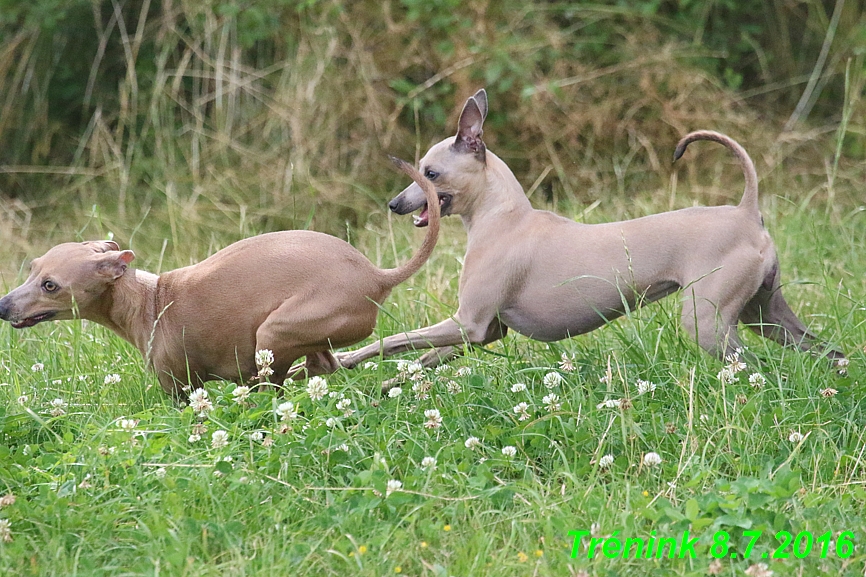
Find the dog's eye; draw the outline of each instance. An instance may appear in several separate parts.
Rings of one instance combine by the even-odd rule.
[[[438,177],[439,173],[431,169],[427,169],[424,174],[424,176],[428,179],[432,181],[436,179]]]
[[[41,286],[44,291],[51,293],[56,291],[60,288],[56,283],[50,280],[44,280]]]

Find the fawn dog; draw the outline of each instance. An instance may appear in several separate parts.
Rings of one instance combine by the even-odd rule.
[[[269,348],[275,357],[271,368],[279,378],[328,373],[339,367],[329,350],[357,343],[372,334],[380,305],[395,286],[416,273],[432,253],[438,238],[440,207],[435,189],[413,166],[395,159],[395,163],[425,191],[430,227],[419,250],[408,261],[394,269],[380,270],[346,241],[322,233],[298,230],[268,233],[236,242],[197,264],[158,275],[128,267],[135,255],[110,240],[60,244],[32,262],[28,280],[0,300],[0,317],[19,329],[52,319],[86,318],[108,327],[137,348],[157,374],[161,386],[167,393],[183,398],[183,388],[216,378],[246,382],[259,376],[254,353]],[[306,355],[305,363],[291,370],[293,362]]]
[[[757,333],[782,344],[807,350],[816,346],[831,359],[844,359],[844,354],[819,342],[789,308],[780,289],[779,260],[758,208],[758,178],[752,160],[741,146],[723,134],[703,130],[686,135],[676,147],[675,160],[696,140],[712,140],[725,146],[737,157],[745,176],[745,191],[738,206],[688,208],[620,222],[586,225],[533,207],[509,167],[485,147],[481,131],[488,109],[486,92],[482,89],[466,102],[459,119],[457,135],[435,144],[419,162],[420,170],[435,185],[440,198],[442,215],[461,215],[467,234],[467,247],[459,283],[458,310],[453,317],[428,327],[394,335],[354,351],[335,355],[343,367],[353,367],[368,357],[424,348],[435,348],[422,357],[422,364],[432,366],[455,354],[462,343],[485,344],[502,338],[509,328],[538,341],[556,341],[591,331],[639,305],[656,301],[678,290],[682,295],[682,325],[704,350],[722,358],[742,348],[737,331],[738,320]],[[388,204],[398,215],[411,213],[426,203],[422,189],[413,183]],[[418,227],[428,223],[425,213],[415,219]]]

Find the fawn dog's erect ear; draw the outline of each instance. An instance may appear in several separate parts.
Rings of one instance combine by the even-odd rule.
[[[487,111],[487,102],[486,93],[482,88],[477,95],[468,99],[461,113],[458,125],[458,130],[453,147],[457,152],[474,154],[481,162],[485,160],[485,146],[482,140],[483,126]],[[483,96],[480,99],[476,98],[479,94]]]

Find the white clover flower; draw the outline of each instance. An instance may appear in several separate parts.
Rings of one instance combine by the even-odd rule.
[[[312,400],[317,401],[323,399],[328,393],[328,385],[326,380],[319,376],[315,376],[311,378],[310,377],[306,390]]]
[[[412,388],[413,392],[415,392],[417,399],[421,400],[425,400],[429,398],[429,392],[432,388],[432,383],[429,381],[416,381]]]
[[[7,542],[12,542],[11,522],[7,519],[0,519],[0,541]]]
[[[112,385],[117,384],[121,382],[121,378],[119,374],[109,374],[104,377],[104,385]]]
[[[846,368],[849,366],[850,360],[847,358],[840,358],[836,360],[836,366],[839,368]]]
[[[255,431],[249,434],[249,439],[254,442],[262,442],[264,438],[264,433],[261,431]]]
[[[566,372],[572,372],[575,368],[573,362],[573,357],[569,357],[564,351],[561,355],[561,359],[559,362],[560,369]]]
[[[608,408],[620,408],[622,403],[621,399],[607,399],[597,405],[597,409]]]
[[[435,469],[437,462],[435,458],[430,456],[427,456],[422,459],[421,464],[421,468],[425,470],[428,469]]]
[[[266,379],[270,377],[274,374],[274,370],[269,366],[262,366],[258,371],[256,376],[259,378]],[[220,471],[215,471],[215,474],[219,472]]]
[[[553,388],[560,385],[564,383],[564,377],[560,373],[556,372],[548,372],[543,378],[543,383],[548,389]]]
[[[57,398],[50,401],[49,405],[51,408],[49,414],[54,417],[58,417],[64,415],[66,412],[67,404],[62,398]]]
[[[158,467],[154,472],[155,476],[160,479],[164,479],[166,476],[167,472],[166,468],[162,467]]]
[[[386,489],[386,499],[392,492],[401,491],[403,484],[400,480],[392,479],[387,482]]]
[[[509,446],[502,447],[501,452],[504,456],[508,458],[513,458],[517,453],[517,449],[513,446]]]
[[[804,435],[798,431],[792,431],[788,437],[789,442],[794,443],[799,443],[805,439]]]
[[[349,452],[349,446],[345,443],[343,443],[338,446],[334,449],[336,450],[345,452]]]
[[[409,378],[414,381],[418,381],[424,378],[424,368],[422,364],[418,361],[414,361],[409,363],[406,367],[405,371]]]
[[[36,362],[38,363],[34,363],[31,367],[31,371],[36,372],[42,372],[44,369],[44,364],[40,362]]]
[[[29,400],[29,396],[25,394],[21,394],[17,399],[17,402],[22,405],[26,404]]]
[[[376,370],[378,367],[378,363],[371,361],[369,361],[364,363],[363,368],[367,370]]]
[[[643,457],[643,464],[649,467],[653,467],[662,463],[662,458],[658,453],[654,452],[647,452]]]
[[[402,392],[402,388],[398,387],[394,387],[389,390],[388,394],[390,398],[395,398],[401,395],[403,391]]]
[[[603,384],[609,384],[611,380],[611,376],[606,374],[599,378],[599,382]]]
[[[458,394],[462,392],[462,386],[458,382],[449,379],[446,383],[446,390],[449,394],[454,395]]]
[[[14,504],[16,500],[16,496],[12,493],[7,493],[0,497],[0,509]]]
[[[639,379],[636,382],[636,386],[638,395],[642,395],[646,393],[652,393],[656,391],[657,385],[654,383]]]
[[[201,416],[205,416],[214,409],[212,403],[208,397],[208,392],[202,388],[197,388],[189,395],[189,405],[195,413]]]
[[[437,429],[442,426],[443,420],[438,409],[428,409],[430,410],[425,410],[424,415],[427,420],[424,424],[424,427],[430,429]]]
[[[465,440],[464,444],[467,449],[473,450],[476,448],[481,446],[481,442],[480,439],[474,436],[470,436]]]
[[[472,374],[472,370],[471,367],[465,366],[463,366],[458,369],[455,373],[455,375],[459,377],[463,377],[468,376]]]
[[[437,365],[434,369],[434,373],[437,375],[440,375],[450,370],[450,367],[446,364],[439,364],[441,365]]]
[[[242,385],[235,388],[232,392],[233,400],[237,403],[242,403],[248,399],[250,395],[251,390],[249,386]]]
[[[838,392],[836,389],[829,387],[826,388],[821,390],[820,393],[822,397],[826,398],[830,398],[835,396]]]
[[[518,416],[518,421],[523,421],[528,419],[532,416],[528,413],[529,407],[528,403],[522,402],[513,407],[513,412]]]
[[[329,398],[337,398],[342,399],[345,397],[344,393],[337,391],[331,391],[327,394]]]
[[[721,370],[717,373],[717,377],[722,384],[731,384],[737,381],[736,373],[729,367],[726,366]]]
[[[762,387],[766,384],[766,379],[762,374],[758,373],[752,373],[748,379],[749,383],[753,388],[758,389]]]
[[[524,392],[527,388],[526,384],[522,383],[516,383],[511,386],[511,392],[516,393]]]
[[[293,419],[298,416],[294,403],[290,401],[287,401],[280,404],[275,410],[275,414],[279,417],[281,421],[285,422]]]
[[[549,412],[554,412],[560,410],[562,405],[557,394],[552,393],[545,396],[542,400],[546,407]]]
[[[228,445],[228,441],[229,437],[228,432],[224,430],[217,430],[212,433],[211,447],[215,449],[223,448]]]
[[[326,421],[326,426],[330,428],[332,428],[336,427],[339,424],[340,420],[334,417],[329,417]]]
[[[270,366],[274,362],[274,358],[273,351],[268,349],[261,349],[255,352],[255,362],[258,367]]]
[[[744,575],[751,577],[773,577],[774,573],[768,566],[766,563],[758,563],[749,566],[744,572]]]
[[[726,356],[725,359],[728,363],[728,367],[732,373],[736,374],[736,373],[746,369],[747,365],[740,360],[739,355],[739,349],[733,353]]]
[[[613,455],[607,454],[599,458],[598,465],[600,469],[605,469],[609,467],[614,463],[614,459]]]
[[[127,432],[132,432],[135,428],[138,425],[139,421],[134,419],[121,419],[119,422],[119,427],[123,430]]]
[[[341,411],[343,411],[344,417],[349,417],[353,414],[354,410],[348,407],[351,405],[351,399],[345,398],[336,403],[336,408]]]
[[[198,434],[194,433],[189,436],[188,441],[190,443],[194,443],[198,442],[201,438],[202,437]]]

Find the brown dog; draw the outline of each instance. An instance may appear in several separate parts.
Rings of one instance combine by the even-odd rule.
[[[783,344],[806,350],[816,346],[832,359],[843,359],[844,354],[819,342],[789,308],[780,289],[779,261],[759,211],[757,177],[753,163],[743,148],[725,135],[708,131],[691,132],[678,143],[675,159],[695,140],[713,140],[729,148],[741,163],[747,184],[739,206],[689,208],[621,222],[587,225],[532,207],[510,168],[486,148],[480,136],[487,111],[487,96],[483,89],[468,99],[460,116],[457,135],[434,145],[420,161],[420,171],[435,184],[442,204],[442,215],[460,215],[467,231],[467,247],[459,285],[457,314],[435,325],[393,336],[358,350],[335,355],[343,367],[353,367],[366,358],[422,348],[438,348],[421,358],[424,365],[435,365],[456,352],[454,346],[465,343],[487,343],[502,338],[509,328],[539,341],[555,341],[591,331],[624,314],[626,310],[681,291],[683,326],[707,352],[719,357],[730,355],[742,347],[736,329],[739,320],[757,333]],[[398,214],[408,214],[426,203],[421,189],[413,183],[392,200],[389,207]],[[415,223],[422,227],[427,220],[422,216]]]
[[[368,337],[374,329],[379,307],[393,287],[410,277],[426,262],[437,242],[440,209],[434,186],[407,163],[395,160],[399,168],[409,175],[427,195],[430,228],[420,248],[410,260],[395,269],[380,270],[351,245],[335,237],[312,231],[284,231],[265,234],[234,243],[198,264],[157,275],[128,267],[135,255],[129,250],[121,251],[114,241],[102,241],[60,244],[33,261],[27,282],[0,299],[0,319],[10,321],[15,328],[29,327],[46,320],[80,318],[92,320],[106,326],[137,347],[156,373],[165,392],[180,396],[182,387],[217,378],[245,382],[257,375],[255,353],[266,348],[274,353],[271,368],[278,377],[306,375],[329,373],[339,367],[329,350],[350,345]],[[293,362],[306,355],[305,365],[289,374]]]

